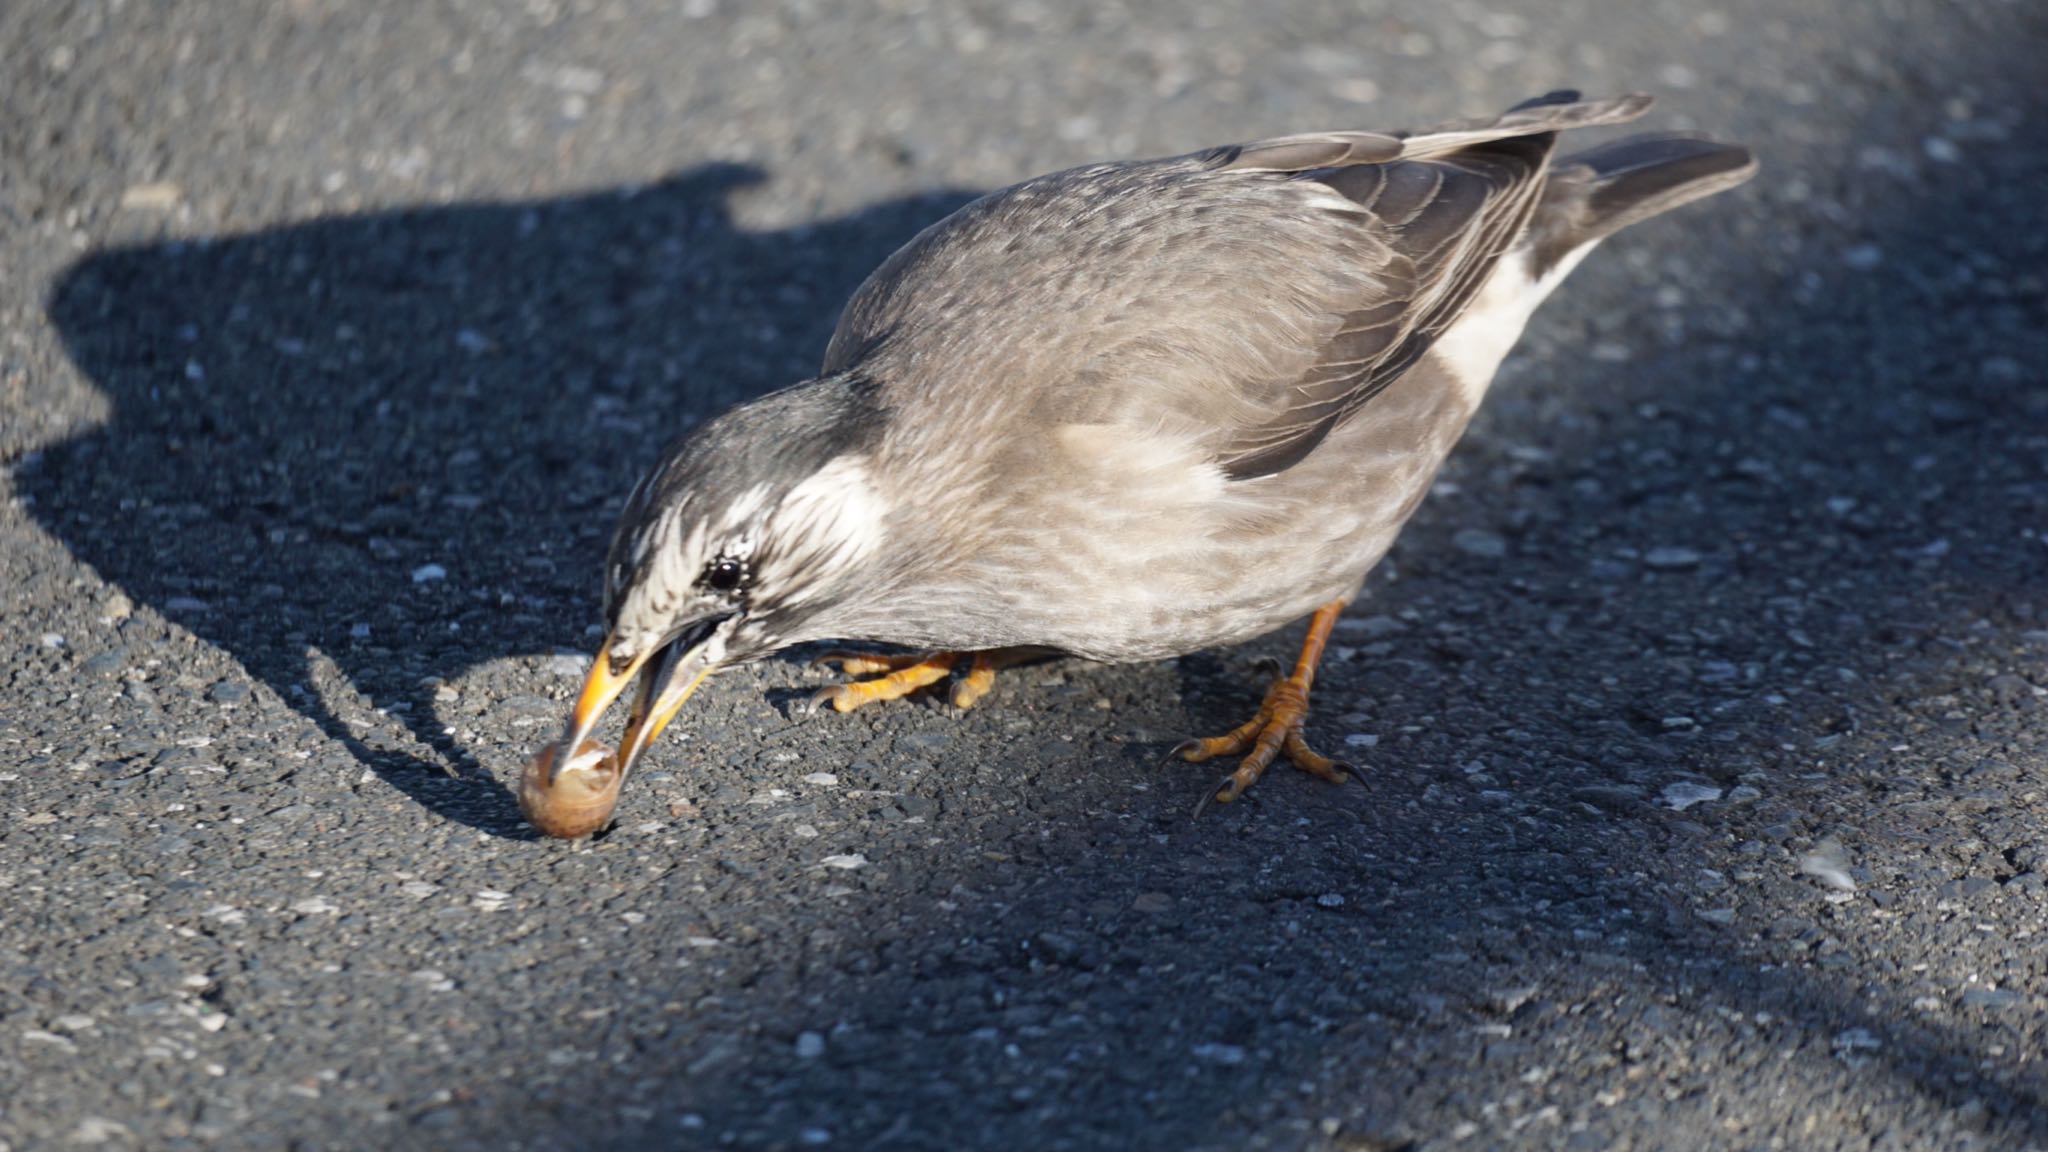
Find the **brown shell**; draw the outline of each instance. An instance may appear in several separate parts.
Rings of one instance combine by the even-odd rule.
[[[548,782],[549,770],[562,749],[559,742],[548,744],[526,765],[518,789],[519,803],[532,825],[546,836],[568,839],[586,836],[602,828],[610,820],[624,779],[610,748],[595,741],[585,741],[573,758],[556,775],[551,787]]]

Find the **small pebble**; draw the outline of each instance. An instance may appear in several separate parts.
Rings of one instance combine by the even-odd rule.
[[[1512,1015],[1525,1004],[1534,999],[1540,990],[1536,985],[1519,985],[1493,992],[1490,998],[1495,1007],[1504,1015]]]
[[[797,1038],[795,1044],[795,1053],[799,1058],[809,1060],[822,1056],[826,1050],[826,1039],[821,1033],[814,1031],[803,1031]]]
[[[1379,639],[1407,630],[1407,625],[1393,617],[1384,614],[1361,618],[1341,618],[1335,626],[1337,631],[1347,634],[1357,634],[1369,639]]]
[[[1452,544],[1461,551],[1473,556],[1491,559],[1504,557],[1507,552],[1507,542],[1499,534],[1480,528],[1467,528],[1455,533]]]
[[[1700,553],[1690,548],[1671,546],[1661,546],[1650,549],[1643,557],[1645,565],[1653,570],[1670,571],[1677,571],[1695,568],[1701,563],[1702,557]]]
[[[1959,162],[1962,158],[1961,150],[1954,142],[1944,137],[1932,136],[1923,140],[1923,151],[1928,158],[1938,163],[1951,164]]]
[[[856,870],[864,867],[869,863],[863,854],[856,853],[825,856],[821,861],[822,865],[829,868],[844,870]]]
[[[410,575],[411,581],[415,584],[420,584],[445,580],[447,576],[447,570],[442,565],[430,563],[413,569]]]
[[[1724,792],[1718,787],[1690,782],[1681,781],[1669,784],[1662,790],[1660,797],[1666,805],[1677,811],[1684,811],[1694,805],[1720,799]]]
[[[1992,677],[1987,683],[1987,688],[1994,702],[2003,707],[2012,707],[2032,697],[2032,685],[2025,679],[2017,675],[2008,673]]]
[[[1193,1046],[1192,1054],[1198,1059],[1211,1063],[1227,1066],[1235,1066],[1244,1063],[1246,1056],[1245,1049],[1237,1045],[1214,1043],[1204,1043]]]
[[[1842,263],[1851,270],[1860,272],[1875,270],[1883,263],[1884,255],[1881,248],[1873,244],[1862,244],[1850,248],[1842,254]]]
[[[129,186],[123,191],[119,203],[120,208],[127,211],[166,212],[175,208],[182,197],[181,189],[174,183],[160,181]]]
[[[1844,892],[1854,892],[1858,887],[1850,872],[1846,852],[1837,840],[1830,838],[1822,840],[1800,858],[1799,867],[1802,874],[1814,877],[1830,888]]]
[[[1961,998],[1962,1004],[1966,1007],[1993,1009],[2004,1009],[2012,1007],[2020,1003],[2020,995],[2009,989],[1982,987],[1973,987],[1965,990]]]
[[[129,1127],[118,1121],[97,1117],[86,1117],[68,1137],[72,1144],[91,1145],[105,1144],[118,1139],[126,1139],[131,1133]]]

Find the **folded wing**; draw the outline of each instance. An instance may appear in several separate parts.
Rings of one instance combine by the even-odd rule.
[[[851,301],[827,353],[827,373],[858,369],[878,380],[890,404],[998,403],[1027,408],[1031,427],[1090,426],[1185,441],[1228,479],[1247,480],[1286,470],[1412,365],[1457,317],[1503,254],[1519,241],[1542,198],[1550,156],[1560,129],[1628,121],[1646,110],[1647,96],[1590,101],[1560,91],[1488,120],[1456,123],[1412,135],[1347,132],[1286,136],[1158,161],[1072,169],[991,194],[929,229],[887,262]]]

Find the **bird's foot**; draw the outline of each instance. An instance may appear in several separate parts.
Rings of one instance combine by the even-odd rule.
[[[874,675],[871,679],[855,680],[822,688],[811,697],[812,708],[828,705],[838,712],[845,713],[874,702],[900,699],[948,677],[961,654],[956,652],[943,652],[924,655],[906,655],[834,651],[818,657],[817,664],[835,663],[848,675]]]
[[[1195,811],[1198,816],[1210,801],[1227,804],[1241,797],[1282,753],[1297,767],[1331,783],[1342,783],[1358,770],[1351,764],[1324,756],[1311,749],[1302,734],[1308,711],[1309,680],[1298,673],[1272,683],[1255,718],[1223,736],[1184,741],[1172,753],[1193,764],[1219,756],[1244,755],[1236,770],[1222,778],[1213,792],[1207,792]]]
[[[873,679],[857,680],[820,689],[812,698],[812,707],[828,705],[842,714],[873,702],[898,699],[935,684],[949,676],[965,657],[968,661],[966,673],[952,683],[949,702],[960,710],[972,707],[992,691],[996,671],[1036,655],[1024,649],[997,649],[971,653],[945,652],[921,655],[833,651],[818,657],[816,664],[837,664],[842,672],[851,676],[874,675]]]

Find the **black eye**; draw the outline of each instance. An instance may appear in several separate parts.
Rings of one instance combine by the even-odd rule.
[[[702,578],[704,583],[713,589],[720,591],[732,591],[741,584],[744,576],[744,568],[741,562],[734,558],[721,556],[708,565]]]

